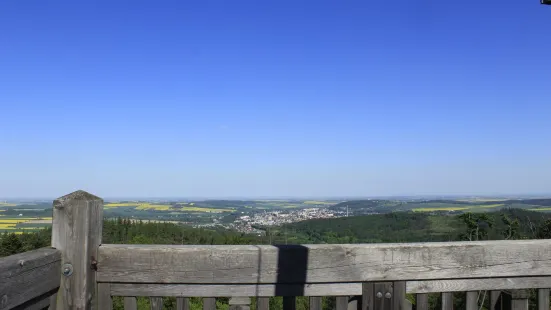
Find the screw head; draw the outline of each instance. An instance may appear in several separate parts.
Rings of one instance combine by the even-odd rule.
[[[388,299],[390,299],[392,295],[391,294],[390,292],[386,292],[385,294],[385,298]]]
[[[382,298],[383,296],[384,295],[380,292],[377,292],[376,295],[377,298]]]
[[[65,276],[71,276],[73,272],[73,268],[72,264],[66,263],[65,263],[62,268],[62,274]]]

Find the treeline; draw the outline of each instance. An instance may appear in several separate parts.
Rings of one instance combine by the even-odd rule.
[[[490,213],[466,213],[459,215],[431,215],[423,213],[405,212],[320,220],[311,220],[268,229],[266,236],[253,236],[222,229],[198,229],[170,223],[152,223],[120,218],[113,220],[105,220],[103,224],[103,243],[150,244],[248,244],[347,243],[406,242],[507,239],[540,238],[551,238],[551,214],[511,209]],[[44,229],[37,232],[18,235],[7,233],[0,234],[0,256],[10,255],[51,245],[51,229]],[[465,294],[454,294],[455,309],[464,308]],[[308,310],[308,297],[297,297],[297,310]],[[190,306],[192,310],[202,310],[202,298],[190,298]],[[270,310],[282,309],[282,298],[270,298]],[[334,309],[335,298],[325,297],[323,301],[323,310]],[[437,309],[441,301],[438,293],[430,296],[431,309]],[[228,298],[217,298],[217,309],[229,309]],[[138,298],[138,309],[149,309],[149,298]],[[164,309],[175,309],[175,298],[164,298]],[[123,310],[123,298],[114,298],[114,310]],[[254,298],[250,309],[255,310]],[[530,304],[535,303],[534,297]]]

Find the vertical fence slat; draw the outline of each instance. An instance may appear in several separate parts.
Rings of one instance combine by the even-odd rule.
[[[110,283],[98,283],[97,288],[98,292],[97,293],[97,299],[98,309],[107,310],[111,310],[113,305],[112,301]]]
[[[124,310],[137,310],[137,301],[136,297],[124,297]]]
[[[257,310],[269,310],[269,302],[270,298],[268,297],[258,297],[257,300]]]
[[[501,296],[501,291],[491,291],[490,296],[490,310],[501,310],[502,307],[499,307],[499,309],[495,309],[498,304],[499,300]]]
[[[229,309],[232,310],[250,310],[250,306],[251,300],[250,302],[250,297],[231,297],[229,301]]]
[[[150,297],[150,305],[151,310],[162,310],[163,306],[163,298],[161,297]]]
[[[452,310],[453,308],[453,294],[450,292],[443,292],[442,294],[441,292],[442,306],[442,310]]]
[[[406,283],[405,281],[401,281],[399,282],[395,282],[393,283],[392,292],[392,310],[401,310],[405,309],[406,295]]]
[[[207,297],[209,298],[203,298],[203,310],[215,310],[216,308],[216,299],[212,297]]]
[[[418,293],[420,294],[416,294],[416,309],[419,310],[428,310],[428,294],[424,293]]]
[[[549,310],[550,308],[550,289],[538,289],[538,310]]]
[[[336,297],[336,310],[347,310],[348,308],[348,299],[350,299],[346,296],[340,296]]]
[[[392,288],[393,282],[381,282],[379,283],[374,283],[373,296],[373,306],[374,304],[373,310],[392,310],[392,294],[393,286]]]
[[[478,296],[478,292],[476,291],[468,291],[466,294],[466,309],[469,310],[478,310],[478,306],[477,302]]]
[[[310,297],[309,300],[309,310],[322,310],[322,297]]]
[[[511,309],[514,310],[528,310],[528,305],[529,291],[527,290],[513,290],[515,291],[511,291],[512,302],[511,303]]]
[[[362,296],[349,296],[348,305],[348,306],[347,310],[361,310],[361,302]]]
[[[362,310],[372,310],[374,309],[373,298],[374,294],[373,292],[374,288],[374,284],[370,282],[367,282],[362,284],[362,304],[361,306]]]
[[[176,309],[179,310],[190,310],[189,299],[189,298],[182,297],[178,297],[176,300]]]
[[[294,296],[284,296],[283,299],[283,310],[296,310],[296,297]]]

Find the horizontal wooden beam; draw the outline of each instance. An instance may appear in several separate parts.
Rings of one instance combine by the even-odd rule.
[[[61,252],[52,248],[43,248],[36,250],[27,252],[6,257],[0,259],[0,296],[1,302],[0,309],[10,309],[40,297],[47,298],[41,303],[48,303],[50,294],[56,291],[60,284],[61,271]]]
[[[210,246],[130,245],[101,245],[99,249],[97,281],[102,282],[147,283],[228,284],[232,283],[249,284],[275,284],[392,281],[498,277],[542,276],[551,275],[551,240],[509,240],[501,241],[377,244],[265,246],[232,245]]]
[[[362,295],[362,283],[332,283],[300,285],[296,284],[284,284],[280,285],[266,284],[257,285],[251,284],[159,284],[111,283],[111,294],[115,296],[163,296],[186,297],[230,297],[235,296],[252,297],[257,296],[261,297],[280,296],[349,296]],[[551,288],[551,277],[525,277],[523,278],[501,278],[479,279],[440,280],[426,281],[410,281],[406,283],[406,293],[426,293],[449,292],[476,290],[496,290],[540,288]]]

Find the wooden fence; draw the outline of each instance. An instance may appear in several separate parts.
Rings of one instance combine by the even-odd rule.
[[[442,293],[442,309],[453,309],[453,292],[466,292],[466,310],[479,310],[482,299],[490,300],[491,308],[522,310],[528,310],[528,289],[538,289],[538,310],[548,310],[551,284],[551,240],[486,241],[472,242],[377,244],[304,245],[275,246],[261,245],[180,246],[170,245],[101,245],[103,200],[81,191],[54,200],[52,248],[39,250],[8,257],[0,260],[0,309],[39,309],[51,300],[50,309],[93,309],[108,310],[112,308],[112,296],[124,296],[125,309],[137,309],[136,297],[143,296],[150,297],[151,309],[162,309],[162,297],[177,297],[177,309],[189,309],[189,297],[203,297],[203,309],[208,310],[216,309],[215,297],[230,297],[230,308],[248,310],[253,296],[258,310],[267,310],[270,296],[283,296],[283,309],[294,310],[296,296],[309,296],[311,310],[321,309],[321,296],[336,296],[336,309],[387,310],[412,309],[406,298],[407,293],[417,294],[415,308],[421,310],[428,309],[428,293]],[[479,293],[488,290],[488,296]]]

